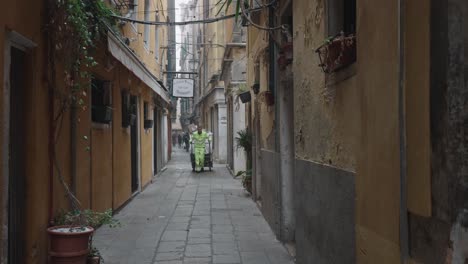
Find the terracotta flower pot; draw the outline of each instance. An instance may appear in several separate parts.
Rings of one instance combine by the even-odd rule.
[[[49,249],[50,263],[53,264],[59,264],[63,263],[72,264],[86,264],[89,251],[89,241],[90,237],[95,230],[91,227],[86,227],[85,230],[81,230],[73,229],[77,232],[63,232],[64,229],[76,228],[75,227],[65,226],[55,226],[47,229],[50,239],[50,251]]]
[[[265,101],[267,105],[267,106],[271,106],[274,105],[275,101],[275,99],[273,93],[269,91],[266,91],[265,94]]]
[[[100,258],[95,256],[93,257],[88,257],[87,264],[100,264]]]
[[[243,181],[243,184],[244,188],[248,191],[246,192],[252,193],[252,180],[249,176],[249,178],[245,178]]]

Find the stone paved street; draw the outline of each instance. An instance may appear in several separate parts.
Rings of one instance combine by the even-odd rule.
[[[224,165],[216,165],[213,171],[199,174],[192,173],[188,154],[177,149],[173,155],[173,160],[169,163],[165,172],[115,216],[121,221],[122,227],[115,228],[101,227],[94,236],[94,245],[100,249],[106,264],[128,263],[149,264],[192,264],[219,263],[232,264],[236,263],[249,264],[292,264],[293,262],[286,250],[276,239],[254,202],[246,195],[239,181],[233,179]]]

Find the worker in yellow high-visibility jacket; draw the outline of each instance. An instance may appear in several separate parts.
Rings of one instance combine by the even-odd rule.
[[[198,126],[197,131],[195,131],[192,135],[191,139],[191,143],[193,143],[195,159],[195,168],[196,172],[204,171],[204,162],[205,154],[206,140],[209,140],[211,143],[211,140],[208,134],[204,131],[203,130],[201,126]]]

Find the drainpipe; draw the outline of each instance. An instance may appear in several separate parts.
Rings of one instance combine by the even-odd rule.
[[[407,145],[406,138],[406,128],[405,105],[405,89],[404,85],[405,77],[405,69],[404,60],[405,56],[404,49],[404,35],[405,33],[404,28],[405,22],[404,18],[405,12],[405,5],[404,0],[398,0],[398,53],[399,57],[398,78],[398,97],[399,119],[399,134],[400,142],[399,146],[400,152],[400,231],[400,245],[401,263],[405,263],[409,256],[408,220],[407,199],[407,154],[406,149]]]
[[[279,111],[278,119],[279,127],[279,134],[280,174],[281,210],[281,239],[286,242],[293,241],[295,233],[295,221],[294,198],[294,141],[293,137],[294,129],[293,96],[293,88],[289,86],[289,77],[281,77],[286,79],[284,84],[282,80],[277,90],[277,96]],[[283,76],[288,73],[286,73],[279,74]]]
[[[278,94],[276,88],[277,83],[276,82],[277,70],[275,66],[276,64],[276,47],[274,39],[274,32],[268,32],[269,34],[269,89],[273,94],[275,102],[275,125],[274,123],[275,131],[275,142],[274,151],[276,155],[278,152],[278,159],[280,159],[279,152],[280,152],[279,141],[279,125],[278,118],[279,120],[278,107]],[[282,197],[282,185],[281,174],[280,170],[281,166],[278,161],[276,165],[275,163],[277,174],[277,184],[278,188],[276,196],[277,204],[274,205],[278,212],[278,216],[277,220],[279,228],[278,233],[279,238],[282,239],[283,222],[283,218]],[[269,27],[274,27],[276,23],[275,22],[275,9],[270,5],[268,16]]]

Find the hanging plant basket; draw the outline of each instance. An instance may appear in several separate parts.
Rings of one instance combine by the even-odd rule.
[[[148,129],[153,128],[154,122],[154,120],[144,120],[144,129]]]
[[[320,63],[319,65],[325,73],[330,73],[338,71],[352,64],[356,61],[356,37],[353,35],[345,36],[341,34],[328,41],[317,49],[316,52],[319,57]]]
[[[246,91],[246,92],[241,93],[238,95],[242,103],[244,103],[244,104],[251,101],[251,96],[250,91]]]
[[[255,83],[252,87],[252,89],[255,95],[259,93],[260,89],[260,85],[259,83]]]

